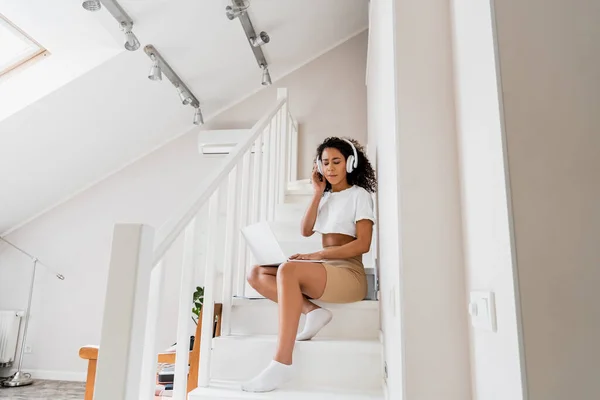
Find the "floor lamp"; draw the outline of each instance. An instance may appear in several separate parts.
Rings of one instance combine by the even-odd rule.
[[[32,301],[35,278],[38,263],[44,266],[52,271],[52,270],[43,264],[35,257],[13,244],[4,238],[0,236],[0,240],[6,243],[32,259],[33,263],[33,269],[25,318],[25,322],[23,336],[21,343],[20,356],[17,372],[13,376],[2,382],[2,386],[13,387],[25,386],[33,384],[33,380],[30,374],[22,372],[22,366],[23,362],[28,329],[31,305]],[[58,279],[64,280],[64,276],[53,272]]]

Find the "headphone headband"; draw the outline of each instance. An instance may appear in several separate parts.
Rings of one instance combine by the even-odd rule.
[[[356,149],[353,143],[349,140],[344,138],[339,138],[351,146],[354,155],[349,155],[347,159],[346,170],[347,173],[351,173],[358,165],[358,154]],[[322,175],[324,174],[320,155],[319,154],[316,161],[317,167],[318,172]]]
[[[345,138],[340,138],[344,141],[348,143],[351,147],[353,151],[354,157],[352,161],[353,161],[353,168],[356,168],[358,165],[358,156],[357,151],[353,143],[349,140]]]

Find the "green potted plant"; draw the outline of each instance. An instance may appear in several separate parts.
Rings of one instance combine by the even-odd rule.
[[[193,295],[193,299],[192,318],[197,325],[199,320],[203,305],[204,299],[204,287],[197,286],[195,291]],[[217,324],[219,316],[215,313],[214,317],[213,338],[216,331]]]
[[[202,309],[204,298],[204,287],[198,286],[197,286],[195,291],[193,295],[193,303],[192,314],[193,314],[192,318],[196,324],[197,325],[199,317],[200,317],[200,313]]]

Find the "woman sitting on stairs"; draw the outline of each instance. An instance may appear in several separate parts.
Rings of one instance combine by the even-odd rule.
[[[241,385],[244,391],[257,392],[272,391],[290,380],[293,375],[292,356],[295,340],[310,340],[332,319],[331,312],[314,304],[310,299],[316,299],[332,303],[349,303],[363,300],[367,293],[367,282],[361,256],[370,249],[374,221],[373,201],[370,194],[376,190],[375,173],[361,146],[354,140],[332,137],[326,139],[318,148],[311,181],[314,189],[314,195],[302,221],[302,236],[310,236],[315,232],[321,233],[323,250],[309,254],[297,254],[279,266],[254,266],[248,277],[249,284],[264,296],[279,304],[279,326],[277,350],[273,360],[265,370],[252,380]],[[307,315],[303,332],[297,334],[301,312]],[[293,260],[315,260],[315,262],[297,262]]]

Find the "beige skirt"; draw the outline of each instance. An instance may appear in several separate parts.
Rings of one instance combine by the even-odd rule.
[[[357,256],[352,258],[344,259],[328,260],[322,263],[326,270],[327,278],[325,289],[322,295],[318,300],[331,303],[348,303],[360,301],[366,297],[368,288],[364,266],[362,263],[362,256]]]

